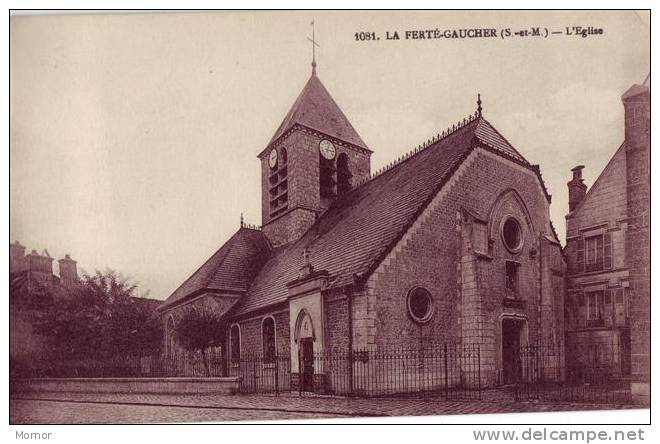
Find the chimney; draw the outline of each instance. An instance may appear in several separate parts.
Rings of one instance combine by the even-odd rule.
[[[16,241],[12,244],[10,244],[10,273],[19,272],[25,270],[25,247]]]
[[[59,268],[60,280],[62,284],[66,286],[74,284],[78,281],[77,266],[77,262],[71,258],[67,253],[63,259],[58,260]]]
[[[648,78],[644,85],[634,85],[627,90],[622,97],[622,101],[624,106],[625,126],[625,138],[627,151],[638,149],[649,150],[650,128],[650,78]]]
[[[28,260],[28,266],[30,271],[39,273],[52,274],[52,258],[45,250],[43,256],[38,254],[36,250],[32,250],[31,253],[26,256]]]
[[[587,187],[584,183],[582,176],[582,170],[584,169],[584,165],[579,165],[572,168],[573,178],[567,183],[569,194],[569,212],[572,212],[580,203],[586,195]]]

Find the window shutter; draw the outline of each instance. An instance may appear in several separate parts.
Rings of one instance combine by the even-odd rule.
[[[612,290],[607,288],[604,292],[604,312],[602,317],[605,321],[606,325],[613,325],[614,321],[615,313],[614,306],[612,303]]]
[[[612,244],[611,233],[605,233],[603,239],[603,252],[604,250],[603,259],[603,269],[612,269]]]
[[[585,263],[584,238],[580,237],[577,241],[577,251],[575,268],[575,272],[584,272]]]

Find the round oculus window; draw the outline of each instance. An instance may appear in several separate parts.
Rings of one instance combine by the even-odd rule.
[[[508,217],[504,222],[502,226],[502,238],[505,245],[508,250],[512,252],[518,252],[522,247],[523,241],[522,230],[521,226],[517,220],[512,217]]]
[[[416,322],[423,323],[429,321],[433,314],[433,300],[429,291],[424,288],[416,287],[409,291],[407,299],[408,310],[410,315]]]

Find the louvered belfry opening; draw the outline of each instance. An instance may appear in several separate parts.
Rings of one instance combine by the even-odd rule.
[[[335,165],[335,161],[331,159],[326,159],[323,155],[319,154],[319,162],[320,194],[320,198],[333,198],[336,194],[336,183],[337,185],[336,177],[337,171]]]
[[[285,212],[288,208],[288,156],[286,148],[281,148],[279,153],[278,160],[274,167],[270,168],[269,175],[270,216],[275,217]]]
[[[341,195],[351,190],[351,179],[352,175],[350,171],[348,154],[344,153],[340,153],[337,159],[337,194]]]

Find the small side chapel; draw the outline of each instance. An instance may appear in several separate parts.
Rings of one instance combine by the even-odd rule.
[[[278,356],[289,356],[292,381],[327,380],[327,368],[300,365],[299,359],[335,350],[380,349],[447,343],[479,346],[480,376],[485,386],[513,382],[521,370],[519,352],[522,344],[563,344],[565,261],[549,216],[550,200],[538,166],[530,163],[485,119],[480,98],[475,112],[373,175],[370,164],[371,151],[325,87],[313,62],[311,76],[273,136],[258,155],[261,171],[262,227],[243,225],[197,271],[180,285],[158,310],[165,326],[165,353],[177,348],[176,323],[188,309],[211,310],[225,321],[224,340],[219,344],[226,357],[227,374],[246,355],[261,355],[266,363]]]

